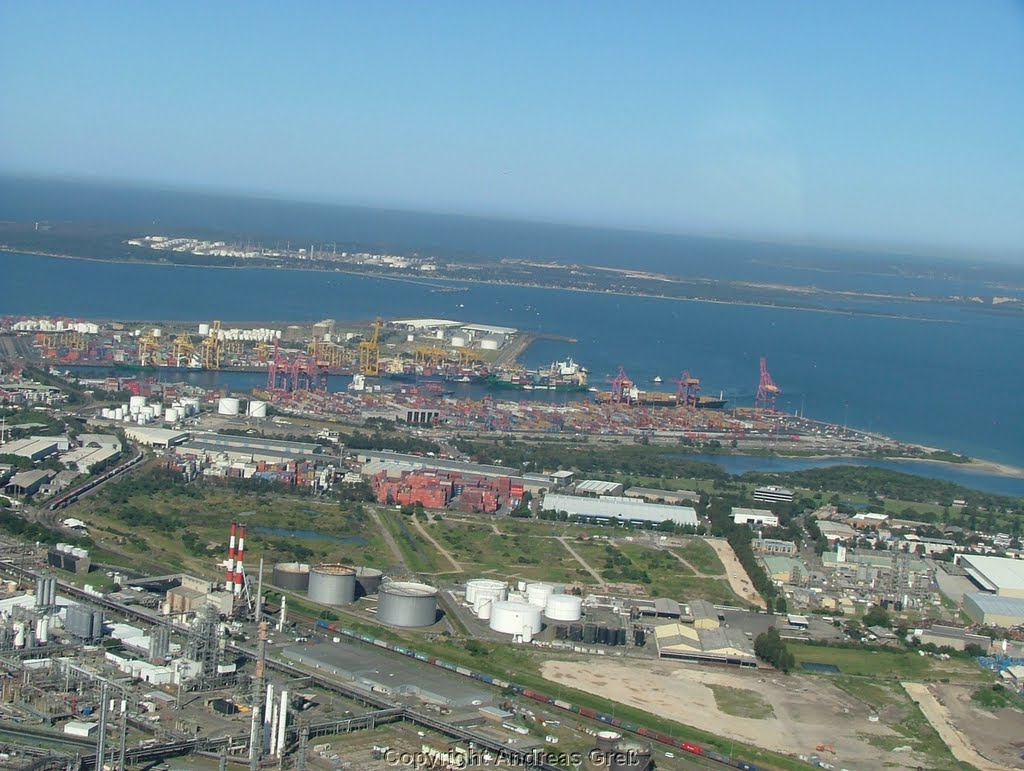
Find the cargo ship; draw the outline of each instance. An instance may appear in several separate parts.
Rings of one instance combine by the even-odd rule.
[[[569,391],[588,391],[587,370],[571,358],[565,361],[552,362],[549,366],[534,370],[512,371],[489,374],[483,381],[487,387],[497,390],[548,390],[564,392]]]
[[[676,394],[656,391],[642,391],[633,389],[629,394],[628,401],[642,406],[659,407],[673,407],[678,405],[679,401]],[[716,397],[698,396],[695,405],[698,409],[723,409],[728,402],[724,398]],[[596,391],[595,400],[600,403],[610,403],[613,399],[610,391]]]

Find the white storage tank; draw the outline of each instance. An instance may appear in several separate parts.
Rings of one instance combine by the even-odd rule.
[[[536,605],[520,602],[505,601],[492,603],[491,616],[489,626],[493,631],[518,636],[522,636],[525,630],[529,630],[532,635],[540,632],[542,628],[542,609]]]
[[[582,616],[582,598],[574,595],[554,594],[548,598],[545,608],[544,615],[552,621],[566,621],[571,622],[580,620]]]
[[[329,605],[344,605],[353,603],[355,599],[356,572],[354,567],[338,564],[321,564],[313,567],[309,572],[308,596],[311,601]]]
[[[542,608],[546,606],[548,598],[556,593],[556,587],[552,584],[541,582],[527,584],[526,592],[527,602]]]
[[[463,334],[456,334],[452,336],[451,341],[452,346],[457,348],[461,348],[466,346],[468,342],[467,337]]]
[[[193,397],[182,399],[182,404],[186,409],[188,415],[193,415],[199,413],[200,409],[200,399]]]
[[[502,341],[498,338],[490,337],[486,337],[480,340],[480,346],[481,350],[495,351],[499,349]]]
[[[240,414],[240,408],[241,406],[239,398],[229,397],[223,397],[218,402],[218,414],[232,416],[236,416]]]
[[[146,397],[142,396],[131,396],[129,402],[128,408],[131,414],[137,414],[146,406]]]
[[[411,582],[386,581],[379,587],[378,596],[377,620],[382,623],[402,627],[423,627],[433,625],[437,617],[437,590],[429,585]]]
[[[200,323],[198,326],[198,334],[204,337],[208,336],[210,332],[210,325],[207,323]]]
[[[178,408],[171,407],[166,410],[164,416],[164,420],[169,423],[175,423],[180,420]]]
[[[487,593],[494,594],[507,589],[507,583],[491,579],[473,579],[466,582],[465,593],[466,602],[471,605],[475,603],[478,593],[482,590]]]
[[[480,601],[479,608],[474,604],[474,609],[475,613],[479,619],[488,621],[491,619],[493,610],[494,600],[489,599]]]
[[[263,418],[267,417],[267,402],[260,400],[250,400],[247,411],[249,416],[257,418]]]
[[[158,338],[162,336],[162,329],[158,328],[153,328],[151,331],[153,337]]]

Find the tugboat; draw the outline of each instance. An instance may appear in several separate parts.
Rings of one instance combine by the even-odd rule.
[[[657,375],[651,379],[651,383],[656,384],[660,384],[664,381],[663,380],[660,375]]]

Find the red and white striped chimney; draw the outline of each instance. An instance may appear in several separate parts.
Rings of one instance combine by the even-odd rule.
[[[244,581],[244,571],[243,567],[244,553],[245,524],[243,522],[239,527],[238,544],[236,554],[234,584],[234,593],[236,596],[241,595]]]
[[[226,567],[226,573],[225,580],[226,588],[231,591],[234,584],[235,562],[236,540],[236,528],[237,526],[235,522],[231,522],[230,529],[230,534],[228,556]]]

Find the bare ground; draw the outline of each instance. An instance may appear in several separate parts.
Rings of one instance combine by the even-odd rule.
[[[706,538],[705,540],[715,551],[726,570],[726,576],[733,592],[745,600],[762,609],[767,608],[764,600],[754,587],[748,575],[736,556],[731,546],[725,539],[717,538]]]
[[[868,739],[901,741],[899,735],[882,723],[867,720],[871,710],[825,680],[797,674],[784,676],[771,670],[743,671],[736,669],[715,668],[671,662],[547,661],[541,668],[546,679],[605,697],[717,735],[791,756],[815,754],[817,744],[833,745],[837,754],[821,754],[838,768],[894,768],[915,769],[929,766],[928,758],[912,752],[893,753],[873,745]],[[773,708],[774,716],[764,719],[733,717],[718,710],[711,684],[755,692]]]
[[[904,687],[915,701],[919,703],[922,711],[956,757],[983,771],[987,769],[1024,769],[1024,714],[1010,709],[992,711],[977,707],[970,697],[976,686],[937,685],[928,686],[905,683]]]

